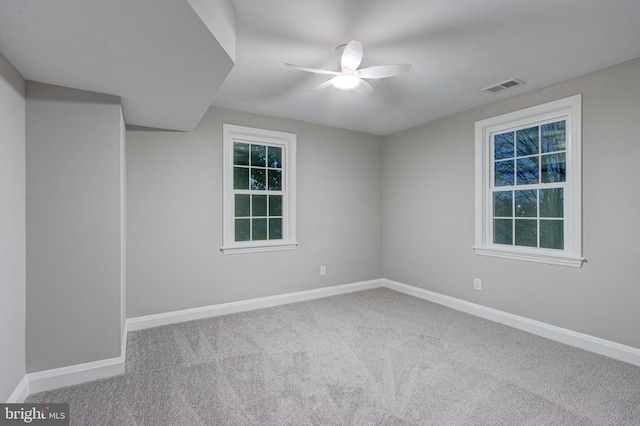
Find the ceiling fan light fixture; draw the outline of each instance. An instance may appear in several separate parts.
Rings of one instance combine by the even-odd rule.
[[[359,94],[365,95],[373,92],[374,88],[365,80],[370,79],[378,79],[396,76],[409,71],[412,68],[410,64],[383,65],[364,68],[359,68],[361,64],[363,56],[363,45],[358,41],[352,40],[345,45],[340,45],[336,50],[341,50],[340,65],[340,71],[335,71],[313,68],[286,63],[285,65],[302,71],[320,74],[327,74],[335,76],[312,89],[315,90],[320,90],[331,86],[341,90],[352,90]]]
[[[342,74],[335,77],[331,80],[332,85],[336,88],[343,90],[349,90],[355,88],[359,83],[359,78],[354,75],[350,74]]]

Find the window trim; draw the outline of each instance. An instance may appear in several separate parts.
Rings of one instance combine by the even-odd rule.
[[[475,122],[475,243],[473,248],[476,254],[480,255],[574,267],[580,268],[585,260],[582,256],[581,145],[581,94],[483,120]],[[551,119],[566,119],[566,160],[567,175],[565,185],[564,224],[565,228],[564,249],[560,250],[493,244],[491,234],[491,154],[491,134]]]
[[[289,133],[260,129],[228,124],[223,124],[223,243],[221,248],[222,254],[232,254],[288,250],[292,250],[297,247],[296,236],[296,149],[297,135]],[[233,164],[234,158],[233,144],[236,141],[279,146],[283,149],[283,224],[283,238],[279,240],[268,240],[235,242],[234,213]]]

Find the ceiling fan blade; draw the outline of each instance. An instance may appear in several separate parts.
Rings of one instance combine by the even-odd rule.
[[[360,69],[357,73],[358,77],[363,78],[377,79],[390,77],[398,75],[407,72],[411,69],[411,64],[398,64],[396,65],[388,65],[376,66]]]
[[[323,89],[332,85],[332,79],[329,80],[313,88],[312,90],[319,90]]]
[[[343,52],[341,59],[341,67],[343,71],[353,71],[357,69],[360,64],[362,60],[363,54],[363,48],[362,43],[355,40],[351,40],[346,46]]]
[[[360,78],[358,84],[354,87],[351,89],[359,94],[369,94],[373,92],[374,90],[372,86],[367,82],[361,79]]]
[[[337,75],[340,74],[339,72],[312,68],[296,65],[288,63],[285,63],[285,66],[291,67],[299,70],[314,73],[333,75]]]

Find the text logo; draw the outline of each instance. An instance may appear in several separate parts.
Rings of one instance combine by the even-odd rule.
[[[69,420],[70,412],[68,403],[50,404],[0,404],[0,426],[19,425],[58,426],[69,426]]]

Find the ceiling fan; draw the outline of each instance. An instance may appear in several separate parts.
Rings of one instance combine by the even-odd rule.
[[[368,94],[374,91],[373,87],[363,79],[378,79],[392,77],[407,72],[411,69],[411,64],[404,64],[376,66],[358,69],[363,57],[363,45],[358,41],[352,40],[345,45],[340,45],[336,50],[344,47],[340,62],[341,71],[334,71],[312,68],[286,63],[284,65],[304,71],[314,73],[333,75],[334,77],[327,81],[315,87],[314,90],[322,89],[331,86],[344,90],[352,90],[360,94]]]

